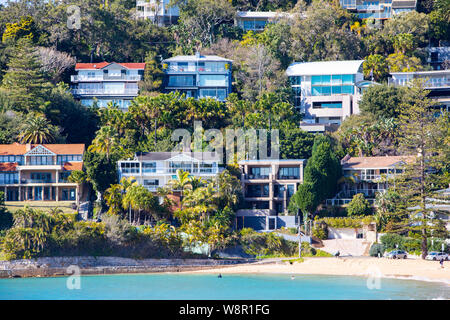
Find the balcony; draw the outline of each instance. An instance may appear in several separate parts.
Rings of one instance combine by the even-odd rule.
[[[107,81],[116,81],[114,80],[121,81],[141,81],[142,77],[139,75],[124,75],[114,76],[104,75],[92,77],[93,76],[76,75],[72,75],[71,77],[71,81],[74,82],[86,82]]]
[[[270,179],[270,175],[253,174],[245,174],[244,176],[245,180],[268,180]]]
[[[60,164],[53,164],[55,163],[47,164],[32,164],[26,163],[28,164],[18,166],[17,169],[18,171],[25,170],[62,170],[62,165]]]
[[[282,175],[278,175],[277,179],[282,180],[300,180],[300,177],[299,176],[295,176],[294,174],[294,176]]]
[[[230,70],[224,67],[213,67],[201,66],[203,67],[195,66],[169,66],[166,70],[167,73],[185,73],[183,72],[190,73],[198,73],[196,72],[203,73],[226,73],[230,72]]]
[[[422,77],[413,77],[416,78],[423,79],[427,79],[425,83],[425,87],[426,89],[439,88],[443,88],[450,87],[450,77],[434,78],[427,78],[426,74]],[[412,77],[407,77],[409,78],[392,79],[388,79],[390,80],[388,81],[390,85],[399,86],[404,86],[408,85],[413,78]]]
[[[107,89],[72,89],[72,93],[75,95],[86,95],[97,96],[106,95],[115,96],[119,95],[126,96],[134,96],[138,95],[139,88],[134,88],[132,89],[123,89],[119,90]]]
[[[56,183],[56,180],[54,179],[21,179],[20,184],[43,184]]]

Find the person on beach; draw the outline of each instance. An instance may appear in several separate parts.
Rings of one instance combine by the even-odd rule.
[[[441,268],[444,268],[444,260],[441,256],[440,262]]]
[[[219,273],[218,278],[222,278],[222,275],[220,274]]]

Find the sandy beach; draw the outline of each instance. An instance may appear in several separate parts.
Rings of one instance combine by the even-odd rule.
[[[438,261],[427,261],[419,259],[395,260],[383,258],[372,258],[368,257],[356,258],[351,257],[331,258],[320,258],[305,258],[303,262],[295,262],[292,264],[280,260],[267,263],[258,263],[229,266],[214,269],[193,271],[193,273],[219,273],[223,274],[242,273],[272,273],[295,274],[312,274],[335,275],[369,276],[390,277],[430,281],[438,281],[450,285],[450,261],[444,261],[444,268],[441,268]]]

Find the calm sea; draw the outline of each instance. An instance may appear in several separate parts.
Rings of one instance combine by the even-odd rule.
[[[34,300],[49,299],[85,299],[92,300],[115,299],[123,300],[130,299],[155,299],[160,300],[173,299],[226,300],[230,299],[243,300],[249,299],[268,300],[348,299],[450,299],[450,286],[438,283],[409,280],[389,279],[380,279],[380,282],[371,282],[367,286],[367,278],[363,277],[302,275],[297,275],[292,280],[291,275],[280,275],[266,274],[250,275],[244,274],[230,275],[224,274],[222,278],[209,274],[125,274],[118,275],[84,276],[80,278],[80,289],[68,289],[67,284],[68,277],[0,279],[0,300],[17,299],[30,299]],[[72,287],[78,283],[76,281],[70,283]]]

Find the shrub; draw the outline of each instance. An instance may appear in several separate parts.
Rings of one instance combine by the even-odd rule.
[[[371,214],[372,210],[370,203],[367,201],[362,193],[359,193],[355,195],[354,196],[350,203],[348,204],[347,211],[348,216],[362,216]]]
[[[320,239],[324,240],[328,239],[328,228],[326,224],[324,223],[316,223],[312,231],[313,236],[314,236]]]
[[[384,247],[387,251],[396,249],[398,244],[398,249],[403,250],[405,250],[404,243],[404,242],[406,238],[394,233],[388,233],[379,238]]]
[[[369,255],[373,257],[378,257],[380,255],[381,257],[384,253],[384,248],[383,244],[377,243],[373,243],[369,251]]]

